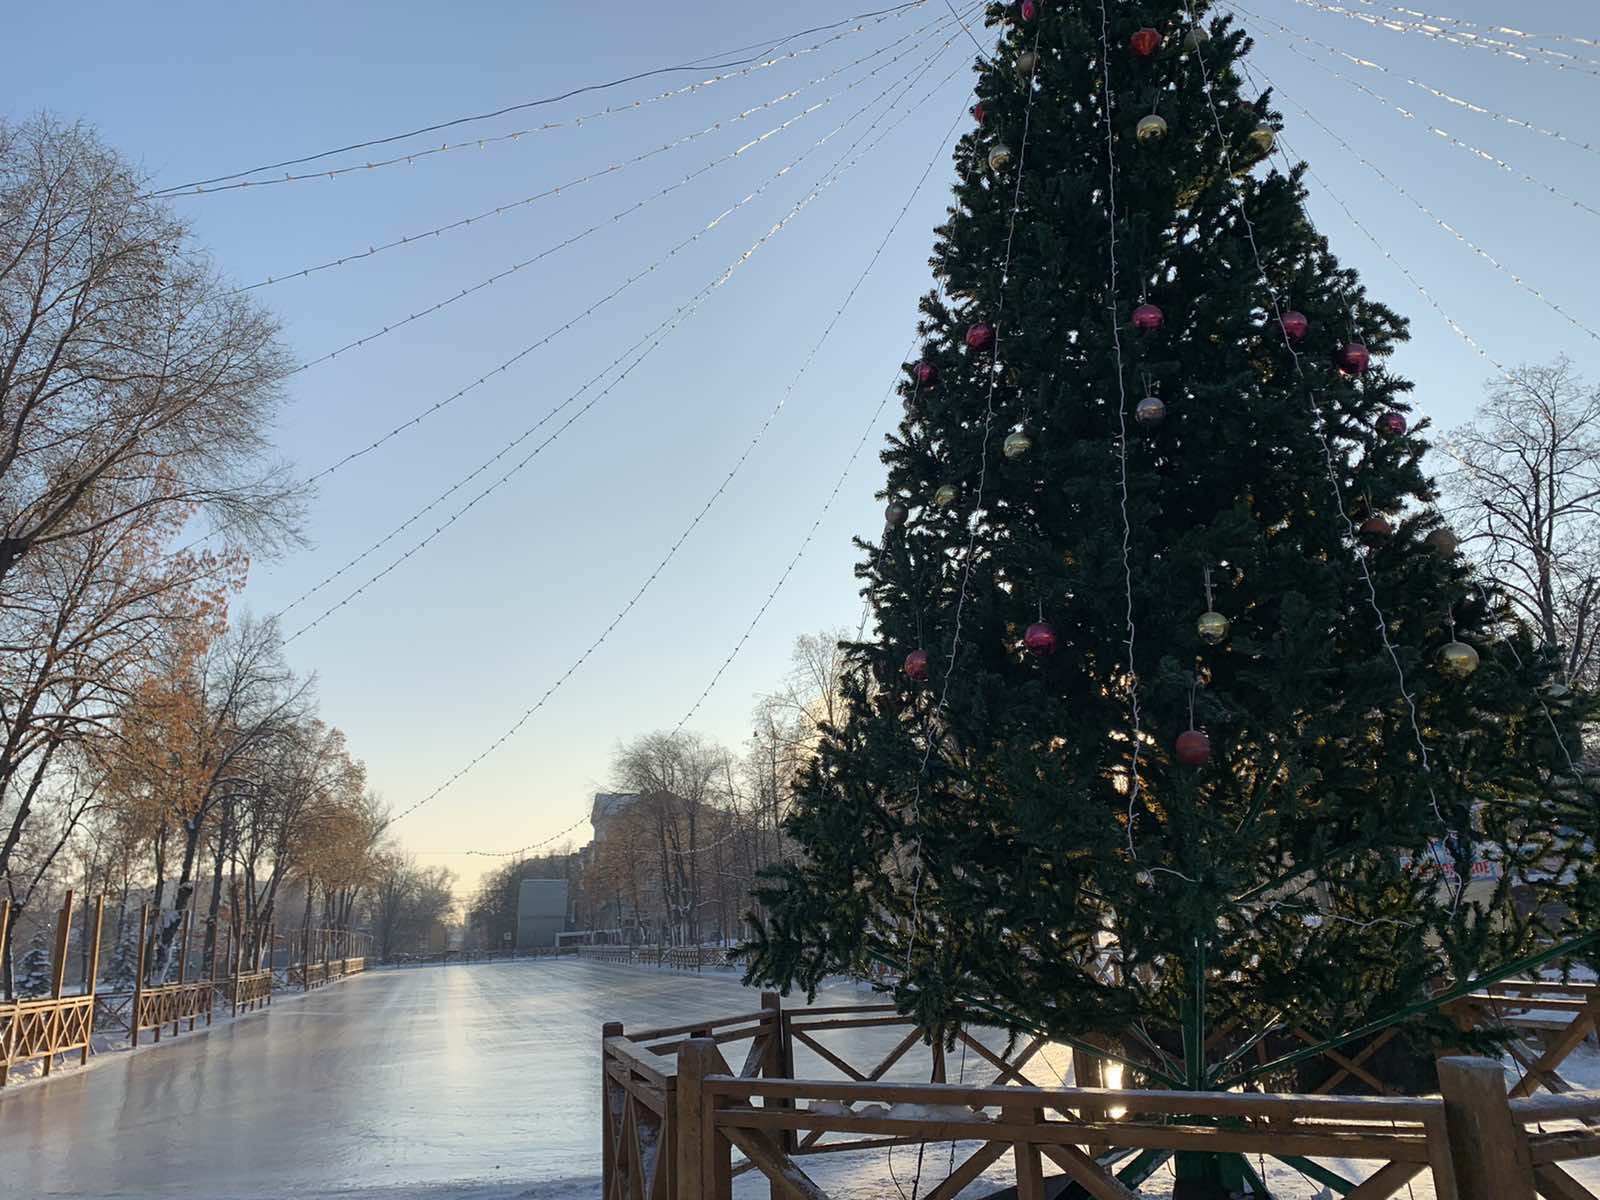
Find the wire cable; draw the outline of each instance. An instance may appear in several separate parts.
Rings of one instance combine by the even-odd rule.
[[[804,208],[819,191],[827,187],[859,160],[859,156],[840,169],[840,165],[887,113],[879,116],[823,177],[824,181],[781,221],[770,229],[721,273],[666,319],[621,353],[578,389],[492,456],[374,544],[294,599],[276,615],[284,615],[336,580],[389,542],[479,475],[483,473],[577,400],[627,358],[658,334],[662,335],[625,372],[585,405],[528,455],[419,543],[389,565],[384,571],[368,580],[336,605],[320,614],[312,623],[296,631],[289,640],[296,638],[355,597],[418,551],[477,503],[512,477],[609,392],[672,331],[688,312],[692,312],[711,294],[725,284],[732,275]],[[364,449],[353,452],[312,478],[319,479],[366,453],[501,372],[548,340],[552,335],[547,335],[471,384],[381,437]],[[900,83],[896,82],[831,133],[810,147],[802,156],[745,198],[742,204],[758,195],[836,133],[871,108]],[[908,76],[907,91],[924,72],[930,64],[914,69]],[[715,226],[708,226],[688,241],[693,241]],[[831,180],[829,172],[836,172]],[[950,44],[948,38],[943,49]]]
[[[296,366],[291,374],[320,365],[434,314],[602,230],[608,228],[703,175],[761,145],[875,77],[937,37],[941,28],[949,26],[948,19],[933,23],[932,32],[844,88],[740,146],[639,201],[599,221],[528,258],[516,262],[428,306]],[[551,334],[551,338],[570,328],[665,263],[748,201],[753,195],[731,208],[724,210],[656,262],[626,280],[624,284]],[[856,119],[900,83],[898,79],[849,119]],[[840,131],[842,124],[809,149],[814,149]]]
[[[597,650],[646,593],[726,488],[772,422],[779,410],[775,408],[727,476],[629,599],[600,634],[518,719],[514,724],[442,783],[391,819],[392,824],[440,795],[521,730],[555,693]],[[884,130],[870,145],[847,164],[842,159],[829,176],[817,185],[772,232],[777,230],[875,147],[958,74],[965,64],[960,64]],[[490,857],[513,857],[541,844],[548,844],[548,840],[507,852],[468,852]],[[940,53],[951,45],[948,40]],[[937,59],[927,64],[930,70]]]
[[[635,73],[606,82],[580,86],[548,97],[522,102],[486,112],[449,119],[399,133],[366,140],[314,153],[157,189],[151,195],[166,196],[186,192],[192,194],[197,189],[265,171],[306,164],[341,154],[397,142],[443,130],[554,104],[582,95],[672,73],[693,70],[716,70],[759,63],[763,55],[705,66],[703,58],[695,63],[663,67]],[[870,21],[875,24],[898,14],[923,6],[929,0],[908,0],[908,2],[862,14],[786,36],[772,48],[796,39],[861,21]],[[247,181],[235,187],[251,186]],[[838,39],[830,38],[819,46]],[[796,56],[791,54],[772,61]]]

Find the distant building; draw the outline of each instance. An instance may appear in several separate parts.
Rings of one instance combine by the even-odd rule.
[[[520,949],[549,948],[557,945],[557,935],[568,927],[568,882],[564,879],[523,879],[520,884],[517,917],[516,947]]]

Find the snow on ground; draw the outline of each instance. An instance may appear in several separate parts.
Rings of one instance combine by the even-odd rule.
[[[365,974],[245,1019],[135,1053],[103,1056],[95,1068],[0,1092],[0,1196],[118,1200],[187,1196],[218,1200],[588,1200],[599,1196],[599,1028],[607,1020],[652,1027],[751,1011],[756,999],[731,973],[684,974],[568,960],[444,966]],[[901,1148],[890,1158],[883,1151],[805,1157],[801,1165],[837,1200],[910,1200],[918,1162],[915,1148]],[[902,1031],[872,1029],[830,1038],[829,1045],[868,1066],[893,1045]],[[1054,1046],[1029,1065],[1031,1081],[1055,1086],[1070,1078],[1070,1052]],[[1288,1169],[1265,1164],[1279,1200],[1310,1200],[1320,1191]],[[952,1147],[943,1142],[925,1148],[922,1194],[948,1170]],[[1574,1082],[1600,1086],[1600,1052],[1587,1048],[1572,1060]],[[978,1198],[1013,1181],[1008,1157],[962,1195]],[[818,998],[821,1003],[870,1003],[871,989],[842,982]],[[993,1069],[953,1053],[949,1077],[987,1083]],[[912,1052],[887,1078],[926,1079],[927,1056]],[[767,1183],[752,1173],[736,1181],[735,1200],[767,1196]],[[799,1071],[832,1077],[804,1047],[797,1047]],[[1170,1176],[1162,1173],[1145,1186],[1146,1197],[1170,1196]],[[1411,1191],[1416,1200],[1430,1200],[1432,1188],[1420,1178]],[[1358,1164],[1328,1164],[1347,1176],[1363,1174]],[[1600,1162],[1582,1177],[1600,1187]],[[956,1146],[956,1162],[974,1147]]]

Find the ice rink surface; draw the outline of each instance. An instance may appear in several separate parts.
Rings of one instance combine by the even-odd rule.
[[[599,1197],[599,1027],[612,1019],[636,1028],[678,1024],[753,1011],[760,1001],[730,973],[686,974],[563,959],[378,971],[278,1001],[265,1012],[132,1052],[102,1055],[90,1068],[0,1090],[0,1198],[247,1200],[594,1200]],[[882,1152],[808,1157],[805,1167],[836,1200],[911,1200],[916,1152],[901,1148],[891,1162]],[[830,1044],[858,1063],[875,1061],[901,1032],[866,1030]],[[1030,1081],[1051,1087],[1071,1078],[1070,1051],[1053,1046],[1028,1065]],[[1279,1200],[1309,1200],[1320,1190],[1284,1167],[1263,1163]],[[1008,1155],[962,1196],[981,1197],[1012,1181]],[[922,1195],[948,1170],[950,1146],[930,1143]],[[871,1003],[870,988],[841,983],[819,996],[819,1003]],[[767,1196],[767,1183],[754,1173],[736,1181],[736,1200]],[[910,1055],[887,1078],[926,1078],[926,1056]],[[950,1072],[986,1084],[993,1073],[963,1059]],[[1572,1064],[1600,1079],[1600,1055],[1585,1049]],[[1425,1175],[1400,1194],[1411,1200],[1431,1200],[1432,1189]],[[1153,1198],[1171,1194],[1164,1172],[1148,1181],[1142,1194]],[[1586,1163],[1574,1172],[1592,1187],[1600,1183],[1600,1164]],[[802,1073],[833,1077],[800,1047]],[[1361,1177],[1357,1164],[1329,1164]]]

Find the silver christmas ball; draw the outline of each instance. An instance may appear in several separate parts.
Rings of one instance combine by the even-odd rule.
[[[940,507],[947,507],[953,504],[957,500],[959,492],[954,484],[944,484],[937,489],[934,495],[934,503]]]
[[[1023,50],[1017,54],[1015,63],[1018,73],[1026,79],[1033,76],[1039,64],[1039,55],[1031,50]]]
[[[1271,152],[1275,146],[1276,132],[1269,124],[1262,122],[1250,133],[1250,140],[1261,153],[1266,154]]]
[[[885,510],[886,525],[895,528],[903,526],[908,518],[909,511],[906,505],[899,501],[892,501],[887,506]]]
[[[1211,36],[1208,29],[1202,24],[1196,24],[1188,30],[1184,40],[1184,48],[1189,51],[1195,51],[1209,43]]]
[[[1442,557],[1448,558],[1454,556],[1459,546],[1459,540],[1449,527],[1441,527],[1429,533],[1425,539],[1425,543],[1429,548]]]
[[[1032,443],[1031,439],[1026,432],[1018,430],[1013,432],[1006,437],[1002,447],[1004,456],[1009,459],[1015,459],[1024,455],[1031,449]]]
[[[1136,421],[1142,426],[1149,428],[1157,427],[1166,419],[1167,409],[1163,401],[1156,397],[1150,396],[1140,401],[1136,407],[1135,414]]]
[[[1008,169],[1012,161],[1013,155],[1010,147],[1002,143],[994,146],[988,154],[988,167],[995,173],[1000,173]]]
[[[1230,626],[1228,619],[1220,613],[1208,610],[1197,619],[1197,632],[1201,639],[1209,645],[1218,645],[1227,638]]]
[[[1151,143],[1161,140],[1168,133],[1168,124],[1164,118],[1157,114],[1150,114],[1140,120],[1136,128],[1136,137],[1140,143]]]

